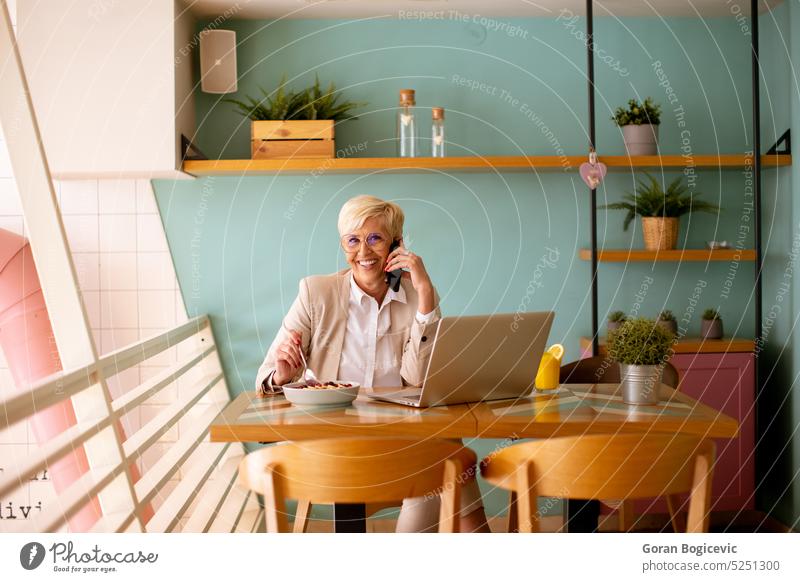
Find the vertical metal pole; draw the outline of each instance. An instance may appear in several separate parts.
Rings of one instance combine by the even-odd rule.
[[[567,532],[597,532],[600,510],[599,501],[593,500],[567,499],[564,504],[564,523],[563,530]],[[593,356],[597,356],[599,352],[598,327],[598,293],[597,276],[598,272],[596,214],[597,210],[596,189],[591,189],[591,226],[592,266],[592,345]],[[587,36],[587,76],[589,107],[589,131],[590,147],[595,148],[594,76],[593,53],[593,9],[592,0],[586,0]]]
[[[760,82],[758,0],[751,0],[752,90],[753,112],[753,124],[754,182],[754,209],[755,227],[754,232],[756,257],[755,266],[755,334],[756,346],[754,364],[754,371],[756,382],[756,424],[758,421],[758,399],[761,389],[759,375],[759,354],[762,347],[762,264],[763,260],[762,251],[761,216],[761,148],[760,125]]]
[[[334,504],[334,529],[335,533],[366,533],[366,508],[365,504]]]
[[[597,236],[597,190],[592,188],[590,196],[591,201],[590,232],[592,254],[591,259],[591,297],[592,319],[592,356],[599,356],[599,349],[598,292],[598,259]],[[591,148],[595,148],[596,144],[595,125],[595,92],[593,47],[593,0],[586,0],[587,22],[587,73],[589,120],[589,139]]]

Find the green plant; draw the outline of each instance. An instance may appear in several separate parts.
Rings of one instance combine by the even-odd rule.
[[[625,313],[622,311],[612,311],[608,316],[608,322],[620,323],[625,321],[626,319]]]
[[[719,314],[718,310],[711,308],[707,308],[702,315],[702,319],[711,321],[712,320],[720,320],[721,318],[720,314]]]
[[[620,363],[632,365],[659,365],[667,360],[674,338],[673,334],[659,326],[653,321],[646,318],[628,319],[621,327],[614,331],[610,332],[607,343],[609,356],[614,360]]]
[[[676,319],[672,311],[670,310],[662,310],[658,317],[658,320],[663,321],[676,321]]]
[[[322,90],[318,77],[312,86],[299,91],[294,91],[286,89],[286,80],[285,75],[276,90],[271,93],[259,86],[263,96],[260,100],[250,96],[246,96],[244,101],[233,99],[224,99],[236,106],[237,112],[253,121],[268,120],[334,120],[338,121],[357,118],[351,115],[349,111],[367,104],[345,101],[339,102],[341,95],[336,92],[335,85],[331,82],[326,90]]]
[[[687,186],[682,183],[683,177],[678,177],[670,183],[665,193],[658,181],[651,175],[645,171],[646,178],[639,181],[633,193],[627,192],[623,197],[624,201],[605,205],[600,208],[627,210],[624,225],[626,231],[636,215],[647,217],[678,217],[688,213],[700,211],[713,213],[720,211],[717,206],[704,201],[694,200],[695,196],[701,196],[700,192],[689,193]]]
[[[611,118],[620,127],[627,125],[641,125],[646,124],[659,125],[661,109],[660,105],[654,103],[649,96],[641,103],[635,99],[628,100],[628,108],[618,107]]]

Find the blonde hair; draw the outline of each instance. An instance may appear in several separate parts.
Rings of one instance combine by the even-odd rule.
[[[386,201],[370,195],[361,195],[349,199],[341,208],[338,219],[338,229],[340,235],[349,234],[362,227],[366,220],[373,217],[382,218],[388,234],[394,240],[402,237],[404,221],[404,212],[396,203]]]

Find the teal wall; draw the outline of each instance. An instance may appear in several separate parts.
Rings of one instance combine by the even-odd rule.
[[[574,172],[534,173],[325,175],[206,178],[189,181],[154,181],[156,194],[189,314],[210,314],[231,391],[251,390],[258,366],[296,292],[299,279],[309,274],[332,272],[345,266],[337,244],[336,216],[344,200],[365,192],[399,202],[407,212],[406,237],[412,248],[423,257],[449,315],[515,311],[523,303],[531,310],[552,309],[557,314],[550,340],[565,344],[569,360],[578,356],[578,338],[590,331],[589,265],[577,259],[578,249],[589,245],[588,191]],[[450,155],[494,155],[498,154],[579,155],[586,153],[586,115],[585,48],[578,35],[583,21],[532,19],[502,21],[519,28],[516,36],[453,20],[422,22],[375,19],[365,22],[303,20],[225,22],[225,28],[237,30],[240,83],[236,98],[255,93],[259,85],[272,89],[285,72],[295,86],[306,85],[317,72],[324,83],[334,80],[347,99],[367,102],[358,119],[337,126],[337,149],[362,144],[361,156],[393,155],[393,107],[400,87],[415,87],[420,107],[445,106]],[[740,153],[751,147],[749,41],[733,17],[710,19],[596,19],[596,45],[614,66],[597,61],[597,143],[601,156],[623,153],[622,136],[609,119],[612,110],[632,96],[652,96],[664,105],[660,142],[663,153]],[[681,316],[689,311],[691,289],[702,280],[706,285],[699,307],[720,307],[728,333],[751,338],[754,332],[752,302],[753,274],[750,264],[741,264],[728,295],[723,294],[731,267],[725,264],[637,264],[600,266],[600,313],[615,309],[652,316],[665,307]],[[742,172],[701,171],[691,176],[700,192],[723,208],[719,216],[701,214],[682,220],[681,235],[694,248],[711,239],[736,241],[745,198]],[[249,158],[249,124],[216,96],[197,92],[198,146],[211,157]],[[621,212],[598,214],[599,238],[610,248],[642,246],[640,226],[623,233]],[[599,193],[601,203],[617,200],[633,183],[630,174],[610,174]],[[535,269],[547,246],[560,252],[555,268]],[[453,77],[483,82],[488,89],[474,91],[455,82]],[[504,497],[496,493],[486,499],[492,513],[502,511]],[[690,316],[689,334],[699,333],[699,315]],[[495,445],[487,440],[477,447],[480,455]],[[741,242],[751,248],[750,233]]]

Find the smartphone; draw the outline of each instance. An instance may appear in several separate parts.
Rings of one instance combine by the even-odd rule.
[[[402,277],[403,271],[402,269],[398,269],[390,271],[386,275],[386,281],[390,288],[395,292],[399,290],[400,285]],[[391,252],[399,247],[399,240],[394,240],[390,248],[390,252]]]

